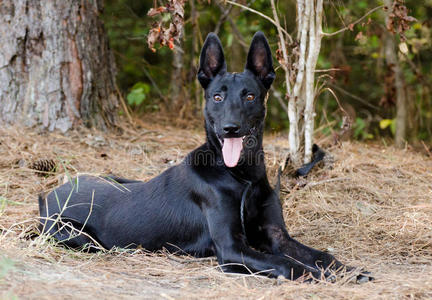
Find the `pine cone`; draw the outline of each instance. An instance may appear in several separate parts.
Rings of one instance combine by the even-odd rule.
[[[50,159],[41,159],[34,161],[30,164],[29,168],[34,170],[41,171],[36,173],[39,177],[40,176],[50,175],[45,173],[48,172],[55,172],[56,167],[56,163],[54,160]]]

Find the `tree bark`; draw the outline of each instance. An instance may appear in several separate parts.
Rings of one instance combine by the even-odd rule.
[[[171,91],[171,99],[172,103],[168,103],[168,107],[174,107],[175,110],[180,109],[185,105],[184,101],[186,101],[185,97],[181,94],[183,94],[182,88],[184,84],[182,75],[184,60],[182,47],[183,43],[181,39],[177,44],[173,52],[173,60],[172,64],[173,70],[171,74],[171,85],[170,83]]]
[[[81,123],[103,129],[114,126],[117,120],[116,111],[119,101],[115,83],[115,68],[104,27],[98,17],[103,8],[101,0],[84,1],[68,0],[35,1],[27,0],[2,0],[0,6],[0,123],[8,123],[23,124],[27,126],[40,126],[51,130],[58,129],[64,132]]]
[[[319,53],[321,48],[322,28],[323,0],[318,0],[316,1],[307,1],[311,7],[309,10],[310,11],[308,31],[309,35],[308,52],[306,63],[306,80],[305,97],[304,124],[305,128],[304,132],[305,142],[304,163],[310,163],[312,156],[312,152],[314,128],[315,112],[314,108],[316,92],[315,91],[315,71]]]
[[[395,38],[390,32],[385,32],[384,41],[385,54],[387,65],[394,73],[395,77],[394,85],[396,90],[396,116],[395,120],[396,124],[395,141],[395,145],[398,147],[403,147],[406,140],[407,112],[407,102],[405,89],[404,76],[402,71],[400,65],[397,53]],[[385,5],[389,8],[386,14],[386,24],[390,13],[391,14],[392,0],[385,0]]]

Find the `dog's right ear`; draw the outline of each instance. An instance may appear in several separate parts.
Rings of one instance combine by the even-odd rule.
[[[249,70],[251,72],[260,79],[266,89],[269,89],[271,85],[275,78],[275,73],[273,67],[271,51],[267,40],[264,34],[260,31],[254,34],[247,57],[247,61],[245,69]]]
[[[202,48],[200,56],[200,67],[198,73],[198,79],[204,89],[206,88],[211,81],[216,75],[226,73],[226,64],[221,43],[217,35],[213,33],[209,33]]]

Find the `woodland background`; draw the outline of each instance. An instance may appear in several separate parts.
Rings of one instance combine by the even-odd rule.
[[[305,244],[333,254],[345,264],[369,270],[377,280],[360,285],[351,283],[346,276],[334,283],[305,284],[271,279],[253,274],[235,275],[220,272],[215,257],[199,259],[164,252],[149,253],[143,249],[130,250],[118,248],[92,253],[67,249],[39,230],[37,194],[51,190],[76,174],[110,174],[146,181],[183,160],[186,154],[204,142],[202,89],[196,80],[199,51],[208,32],[217,32],[224,46],[229,71],[242,71],[251,37],[258,30],[264,31],[271,45],[277,77],[269,96],[264,147],[268,177],[274,184],[279,166],[290,150],[285,75],[281,66],[280,35],[273,24],[250,9],[273,19],[272,1],[276,4],[279,21],[296,42],[296,3],[321,3],[307,0],[240,0],[235,2],[246,7],[231,6],[232,1],[202,0],[87,0],[0,0],[0,299],[132,299],[396,299],[432,299],[432,102],[431,98],[432,30],[432,0],[414,1],[323,0],[323,31],[340,33],[323,36],[315,74],[315,141],[330,154],[328,163],[314,168],[307,178],[296,178],[287,172],[282,173],[280,198],[287,227],[291,236]],[[178,42],[168,34],[164,47],[158,43],[156,28],[169,26],[173,15],[156,10],[167,3],[184,3],[184,17],[175,19],[181,26]],[[405,95],[403,118],[408,128],[401,144],[395,143],[398,95]],[[298,42],[287,43],[287,50],[295,78]],[[389,25],[389,5],[398,5]]]
[[[201,114],[202,103],[200,87],[195,79],[199,52],[207,33],[211,31],[218,33],[224,46],[229,71],[239,71],[243,69],[248,44],[255,31],[262,30],[269,40],[273,53],[278,49],[278,34],[275,26],[260,16],[244,9],[214,1],[186,1],[184,34],[174,52],[167,47],[156,47],[156,51],[151,51],[147,45],[147,36],[152,23],[161,20],[146,14],[155,5],[150,1],[115,0],[106,2],[103,17],[117,65],[118,72],[117,81],[130,106],[136,113],[162,111],[184,118]],[[350,116],[351,130],[347,134],[357,140],[392,138],[395,132],[395,110],[396,100],[395,73],[392,66],[386,63],[385,38],[389,31],[386,25],[384,9],[377,10],[355,26],[351,24],[383,2],[377,1],[332,0],[324,2],[323,30],[329,33],[348,26],[348,30],[334,36],[323,39],[317,65],[317,77],[331,89],[339,101],[329,92],[320,93],[317,97],[315,126],[320,134],[329,135],[340,129],[345,111]],[[407,139],[414,143],[421,141],[430,142],[432,138],[432,102],[431,97],[432,75],[430,71],[432,64],[431,38],[432,16],[432,0],[417,1],[409,0],[404,2],[408,10],[408,14],[414,18],[402,38],[400,34],[393,34],[397,46],[396,53],[402,71],[403,87],[407,96]],[[285,101],[283,71],[279,68],[268,106],[267,130],[286,130],[289,125],[286,111],[280,103]],[[282,24],[294,37],[296,14],[295,1],[279,1],[277,5]],[[273,16],[269,1],[243,1],[241,3],[269,16]],[[162,15],[162,19],[169,21],[169,14]],[[288,52],[297,51],[295,43]]]

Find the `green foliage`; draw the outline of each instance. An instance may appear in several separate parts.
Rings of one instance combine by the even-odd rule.
[[[396,124],[395,119],[382,119],[379,124],[380,128],[384,130],[385,129],[389,127],[392,134],[395,135],[396,131]]]
[[[359,9],[367,9],[368,7],[368,1],[358,1],[357,0],[356,5]]]
[[[364,119],[360,118],[356,118],[355,122],[353,126],[354,132],[354,138],[362,140],[372,139],[374,138],[373,134],[369,133],[368,134],[367,127],[368,127]]]
[[[144,103],[150,90],[150,86],[148,84],[141,82],[137,82],[132,88],[130,92],[127,96],[127,100],[129,105],[134,106],[138,106]]]

